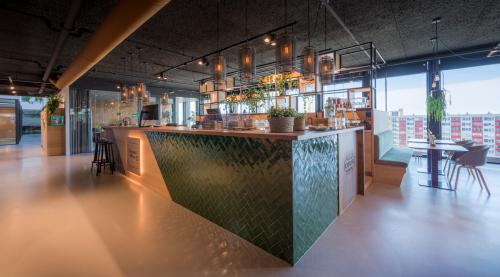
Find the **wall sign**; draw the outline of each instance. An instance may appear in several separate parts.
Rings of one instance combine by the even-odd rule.
[[[141,158],[140,145],[140,138],[128,137],[127,142],[127,169],[128,171],[138,175],[141,175],[141,161],[140,156]]]

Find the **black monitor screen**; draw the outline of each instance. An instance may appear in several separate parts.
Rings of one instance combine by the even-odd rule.
[[[159,120],[159,109],[157,104],[153,104],[155,105],[149,105],[143,106],[142,111],[142,120]]]

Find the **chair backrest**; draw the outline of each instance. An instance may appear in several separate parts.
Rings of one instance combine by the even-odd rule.
[[[462,141],[457,141],[456,144],[459,145],[466,147],[464,148],[468,148],[472,146],[473,146],[473,141],[471,140],[460,140]]]
[[[459,158],[457,162],[460,164],[471,166],[481,166],[485,164],[487,159],[487,155],[489,148],[489,146],[484,145],[480,145],[478,146],[472,146],[468,148],[469,151],[464,154],[460,157]]]
[[[393,146],[393,134],[391,130],[386,130],[388,131],[385,131],[375,135],[375,156],[378,160],[379,159],[390,150]]]

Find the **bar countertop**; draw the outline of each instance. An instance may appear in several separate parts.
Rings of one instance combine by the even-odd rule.
[[[342,129],[326,131],[308,131],[310,130],[290,133],[272,133],[268,131],[258,130],[241,131],[231,130],[221,130],[199,129],[193,129],[186,127],[169,127],[165,126],[159,127],[145,127],[129,126],[125,127],[121,126],[108,126],[105,128],[120,128],[137,131],[144,131],[176,133],[187,134],[195,134],[219,136],[249,137],[258,138],[289,140],[304,140],[349,132],[356,131],[364,129],[364,127],[354,127]]]

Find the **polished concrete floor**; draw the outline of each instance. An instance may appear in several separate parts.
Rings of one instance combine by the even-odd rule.
[[[89,171],[90,155],[66,157],[45,157],[41,155],[36,136],[25,136],[20,146],[0,146],[0,276],[500,276],[500,166],[489,165],[484,168],[484,173],[492,191],[491,197],[479,189],[479,185],[463,176],[464,183],[457,193],[417,186],[418,175],[409,173],[401,188],[381,184],[373,185],[366,196],[358,198],[348,211],[340,217],[293,268],[247,242],[183,208],[158,196],[153,192],[118,175],[92,176]]]

